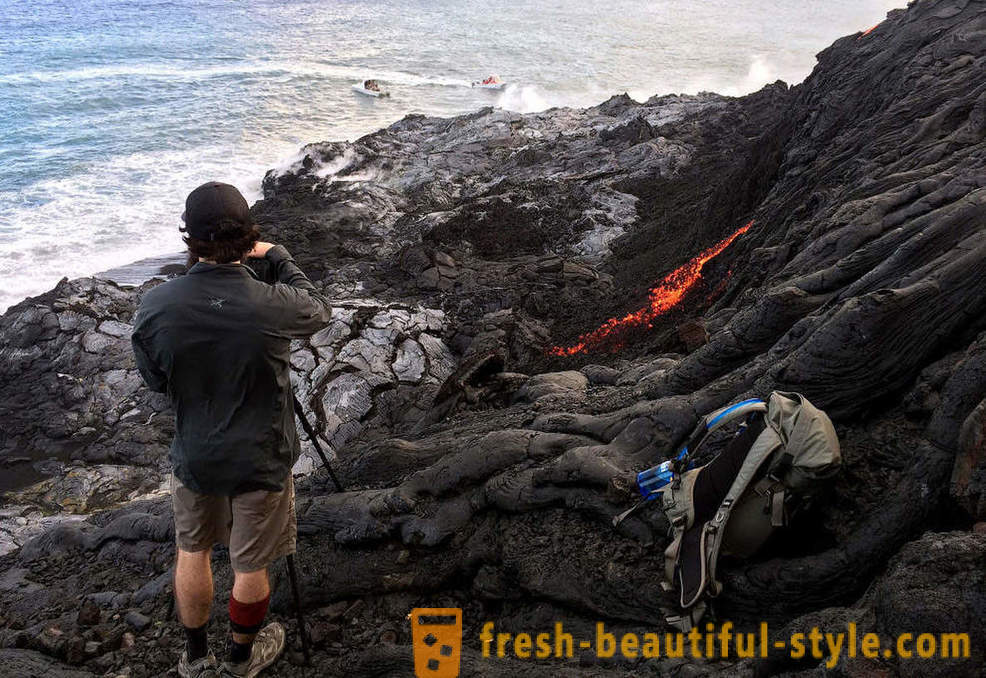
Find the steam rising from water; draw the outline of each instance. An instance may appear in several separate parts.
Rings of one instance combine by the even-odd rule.
[[[523,85],[514,84],[506,86],[497,101],[497,105],[502,108],[522,113],[535,112],[545,110],[551,106],[546,98],[536,85]]]

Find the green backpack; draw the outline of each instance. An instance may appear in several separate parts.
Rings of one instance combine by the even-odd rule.
[[[785,526],[794,510],[826,481],[837,473],[842,463],[839,442],[830,418],[800,394],[775,391],[765,400],[747,400],[713,412],[702,419],[676,458],[637,475],[637,484],[646,502],[660,497],[664,511],[670,523],[672,540],[665,552],[665,590],[678,590],[681,614],[668,617],[668,623],[686,632],[698,623],[707,608],[706,600],[721,593],[722,585],[716,578],[716,566],[720,552],[744,558],[753,555],[778,527]],[[720,454],[707,464],[693,468],[690,461],[713,430],[740,420],[740,429]],[[617,524],[629,511],[613,521]]]

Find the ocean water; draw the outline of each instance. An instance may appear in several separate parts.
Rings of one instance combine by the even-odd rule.
[[[292,163],[303,143],[356,137],[387,125],[410,112],[450,116],[490,104],[524,112],[556,106],[587,106],[624,91],[640,101],[656,94],[710,90],[739,96],[780,78],[794,85],[812,70],[815,54],[840,36],[869,28],[904,0],[608,0],[471,1],[463,0],[12,0],[0,6],[0,309],[51,288],[62,276],[77,277],[183,248],[177,230],[185,194],[200,183],[215,179],[236,183],[251,201],[259,197],[260,182],[266,170]],[[351,85],[368,77],[378,78],[393,95],[388,99],[369,99],[352,92]],[[469,83],[495,72],[510,84],[503,92],[471,89]]]

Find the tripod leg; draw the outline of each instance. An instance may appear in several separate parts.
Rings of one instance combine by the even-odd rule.
[[[301,602],[293,553],[286,556],[287,567],[291,586],[295,604],[296,613],[306,666],[311,666],[311,654],[308,635],[302,611]]]
[[[332,480],[338,492],[344,492],[343,487],[334,472],[318,441],[315,431],[306,417],[304,413],[303,407],[297,397],[293,396],[294,409],[296,414],[299,419],[303,429],[310,440]]]

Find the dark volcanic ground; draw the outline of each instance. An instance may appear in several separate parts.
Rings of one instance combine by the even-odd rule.
[[[523,115],[490,109],[448,120],[411,116],[357,142],[312,144],[300,165],[265,180],[265,198],[253,207],[269,239],[285,244],[337,302],[336,321],[293,352],[296,388],[349,491],[338,495],[307,456],[299,464],[299,563],[318,670],[301,668],[285,584],[278,585],[273,614],[287,623],[296,645],[269,675],[410,675],[412,663],[407,613],[415,606],[464,608],[464,675],[702,675],[977,676],[986,661],[986,113],[986,2],[920,0],[865,34],[849,35],[822,52],[813,75],[796,88],[778,82],[746,97],[664,96],[639,104],[621,95],[592,108]],[[142,290],[81,278],[13,307],[0,320],[0,464],[15,484],[0,512],[0,675],[158,676],[172,671],[181,642],[169,610],[173,531],[169,503],[159,492],[173,422],[164,401],[141,386],[129,348],[130,319]],[[618,631],[660,631],[672,600],[659,586],[666,522],[655,511],[613,529],[609,520],[635,500],[628,478],[666,456],[707,410],[775,389],[800,391],[833,415],[846,464],[824,503],[750,562],[724,562],[716,616],[747,628],[765,618],[779,635],[816,626],[837,633],[851,620],[887,639],[901,632],[970,632],[973,656],[965,660],[841,659],[833,669],[773,656],[754,660],[486,660],[480,656],[479,630],[486,619],[507,631],[543,631],[560,619],[573,634],[590,637],[596,620]],[[753,222],[691,277],[674,307],[567,358],[549,351],[647,305],[650,287]],[[224,633],[229,571],[219,550],[215,639]]]

